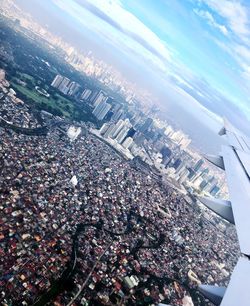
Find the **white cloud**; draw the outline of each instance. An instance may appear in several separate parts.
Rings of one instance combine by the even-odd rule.
[[[173,74],[189,76],[191,73],[184,64],[180,64],[174,54],[169,51],[169,47],[149,28],[144,24],[134,15],[125,9],[119,0],[66,0],[52,0],[62,9],[66,11],[94,34],[98,33],[101,38],[106,40],[115,47],[120,49],[124,53],[129,53],[143,61],[147,66],[156,67],[157,75],[163,79],[167,79],[169,75]],[[228,35],[227,41],[233,39],[229,33],[236,30],[236,24],[233,28],[233,17],[229,14],[227,10],[220,12],[218,8],[216,12],[225,19],[228,26],[218,23],[214,16],[218,16],[207,11],[199,10],[195,13],[206,19],[209,24],[225,35]],[[250,75],[249,65],[245,66],[246,60],[243,61],[243,55],[247,57],[247,51],[240,48],[234,55],[231,43],[229,47],[232,56],[238,60],[242,59],[242,79],[243,83]],[[217,2],[222,3],[230,2],[226,0],[200,0],[210,4],[210,8],[215,11]],[[249,32],[243,27],[248,25],[243,21],[239,22],[244,25],[239,28],[237,33],[242,33],[239,35],[245,35]],[[188,85],[193,83],[186,77],[184,78],[189,80]],[[239,16],[243,19],[244,13]],[[93,18],[94,14],[96,18]]]
[[[105,15],[112,21],[126,34],[142,45],[142,46],[151,48],[157,51],[161,57],[168,61],[172,58],[170,52],[163,41],[152,31],[143,23],[135,16],[124,8],[119,0],[111,0],[107,1],[99,0],[87,0],[87,1],[78,2],[84,5],[86,2],[91,6],[96,8],[96,10],[100,11]]]
[[[250,49],[242,45],[237,45],[236,47],[235,45],[234,51],[242,58],[250,64]]]
[[[217,131],[219,130],[218,126],[216,127],[214,125],[215,122],[220,125],[223,123],[223,120],[221,116],[213,112],[206,107],[200,103],[193,97],[188,93],[181,88],[180,88],[176,86],[175,89],[178,92],[187,100],[192,107],[185,108],[187,109],[185,110],[191,113],[192,113],[195,111],[200,110],[200,116],[197,117],[198,119],[202,121],[206,124],[209,122],[210,125],[207,127],[210,127],[212,129],[216,128],[215,129]],[[203,114],[204,116],[205,114],[207,120],[209,118],[212,119],[212,125],[211,125],[211,121],[205,120]]]
[[[227,21],[228,25],[233,32],[237,35],[243,39],[244,39],[244,37],[248,36],[250,32],[249,27],[249,14],[248,10],[240,1],[236,0],[201,0],[205,3],[214,11],[217,13]]]
[[[217,29],[223,34],[227,36],[229,34],[228,31],[228,30],[225,25],[220,25],[222,24],[217,23],[213,16],[210,12],[202,10],[194,9],[194,12],[199,16],[205,19],[209,25]]]
[[[190,84],[185,80],[180,75],[172,73],[172,78],[173,76],[175,80],[180,84],[182,84],[189,88],[189,89],[194,90],[194,88],[190,85],[192,84]]]
[[[66,1],[62,0],[53,0],[55,4],[72,16],[85,27],[99,34],[103,38],[104,38],[110,43],[124,52],[129,52],[142,60],[146,61],[149,65],[155,66],[162,72],[166,73],[169,63],[172,62],[172,55],[165,43],[152,31],[137,18],[123,7],[119,0],[111,0],[107,1],[95,0],[70,0]],[[96,19],[92,19],[94,15]]]
[[[230,35],[229,39],[226,41],[219,41],[214,38],[213,39],[218,46],[229,54],[231,57],[237,64],[238,75],[236,75],[240,77],[240,86],[247,92],[249,92],[250,86],[250,27],[250,12],[249,7],[247,7],[239,0],[198,0],[202,3],[205,3],[209,8],[213,12],[221,17],[224,21],[227,27],[234,35]],[[201,11],[197,9],[194,11],[211,22],[212,22],[213,15],[209,12]]]
[[[250,50],[245,47],[245,46],[235,44],[237,45],[232,45],[230,49],[228,47],[227,49],[228,53],[233,57],[238,64],[239,68],[237,72],[240,77],[240,85],[244,88],[247,93],[249,93],[250,87]]]

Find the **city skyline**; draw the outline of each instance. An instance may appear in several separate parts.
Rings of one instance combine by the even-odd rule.
[[[248,87],[249,51],[249,31],[248,20],[249,8],[246,2],[222,0],[219,4],[214,1],[176,1],[172,3],[161,1],[146,1],[142,4],[128,1],[67,1],[53,0],[43,3],[38,1],[37,8],[31,8],[27,1],[18,1],[14,1],[33,14],[35,18],[42,17],[45,12],[57,17],[59,21],[63,21],[66,31],[61,30],[61,34],[68,38],[66,33],[72,30],[76,45],[81,48],[88,46],[98,55],[98,46],[102,46],[103,59],[110,61],[112,57],[114,67],[118,66],[128,79],[129,75],[140,87],[147,87],[152,82],[149,89],[165,108],[169,107],[168,103],[180,104],[185,112],[189,112],[197,118],[201,116],[211,129],[211,121],[216,128],[222,117],[226,117],[243,130],[248,131],[249,108]],[[45,24],[52,30],[56,30],[57,26],[49,22]],[[187,110],[186,104],[192,110]]]
[[[194,97],[197,88],[191,88],[191,80],[183,82],[187,68],[178,61],[179,66],[169,65],[169,72],[163,64],[172,62],[174,48],[163,47],[154,33],[132,16],[130,2],[98,1],[36,1],[35,7],[27,0],[5,0],[0,8],[1,39],[0,56],[0,174],[1,189],[0,196],[0,271],[0,300],[3,305],[110,305],[134,306],[165,305],[202,306],[248,304],[249,298],[247,273],[250,269],[249,258],[249,193],[249,167],[250,139],[225,119],[221,122],[221,118]],[[84,28],[71,17],[69,4],[88,26]],[[220,23],[215,26],[223,35],[228,35],[228,28]],[[101,21],[107,36],[97,33]],[[170,15],[178,12],[175,1]],[[118,40],[111,40],[115,29]],[[66,5],[65,11],[59,8],[61,4]],[[159,1],[156,6],[168,3]],[[138,10],[139,2],[132,8]],[[150,9],[147,1],[144,9]],[[200,10],[194,14],[204,15]]]

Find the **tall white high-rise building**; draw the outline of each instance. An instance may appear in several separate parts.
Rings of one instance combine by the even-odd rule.
[[[165,130],[165,132],[164,132],[166,136],[170,137],[174,132],[173,128],[171,127],[173,126],[168,125]]]
[[[81,86],[77,83],[73,81],[73,83],[72,81],[68,87],[68,95],[72,96],[73,95],[77,93],[80,87]]]
[[[181,163],[179,167],[176,168],[176,174],[181,174],[184,169],[186,169],[186,165],[183,163]]]
[[[67,94],[69,89],[69,86],[68,88],[70,81],[68,78],[64,77],[62,81],[58,87],[59,90],[65,94]]]
[[[111,119],[116,122],[116,121],[120,119],[123,114],[123,110],[121,109],[117,111],[113,114],[113,115]]]
[[[103,120],[104,118],[111,108],[111,105],[105,102],[104,101],[104,106],[102,110],[100,112],[97,118],[100,120]]]
[[[171,140],[175,141],[174,142],[179,144],[182,139],[183,139],[183,135],[182,131],[177,131],[175,132],[170,136]]]
[[[108,98],[106,94],[101,90],[96,97],[94,101],[93,107],[94,105],[94,107],[98,106],[101,102],[106,102],[106,101]]]
[[[102,109],[104,105],[102,104],[98,104],[100,105],[97,105],[94,109],[92,113],[95,115],[96,118]]]
[[[84,89],[83,94],[82,92],[81,99],[83,100],[87,100],[90,96],[92,92],[90,89]]]
[[[126,136],[129,130],[129,128],[128,128],[125,126],[124,126],[115,139],[116,139],[117,142],[121,144],[124,139]]]
[[[110,135],[111,138],[114,138],[118,135],[125,123],[125,121],[121,119],[115,124],[114,129]]]
[[[103,120],[106,115],[110,109],[111,107],[111,105],[105,102],[102,102],[96,106],[93,111],[93,113],[98,120]]]
[[[60,75],[56,75],[56,76],[52,82],[51,85],[52,86],[56,88],[58,88],[58,87],[61,83],[63,81],[64,77]]]
[[[106,138],[111,137],[111,134],[112,136],[115,129],[115,124],[111,123],[107,130],[106,131],[103,136]]]
[[[104,123],[99,131],[101,135],[104,135],[106,133],[110,126],[110,123]]]
[[[128,137],[123,141],[122,145],[125,149],[129,149],[133,143],[133,138],[132,137]]]
[[[135,142],[133,142],[130,148],[131,153],[135,156],[138,155],[141,149],[141,148],[137,146]]]
[[[122,128],[118,134],[115,139],[116,139],[117,142],[121,144],[126,136],[131,126],[131,125],[128,119],[127,118],[124,122],[124,124]]]
[[[181,143],[179,143],[182,149],[185,150],[191,142],[191,139],[187,138],[183,138],[180,142]]]
[[[203,180],[204,179],[200,176],[198,176],[193,182],[193,186],[197,188],[199,187]]]

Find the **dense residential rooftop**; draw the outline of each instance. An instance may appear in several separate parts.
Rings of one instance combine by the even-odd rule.
[[[237,260],[238,254],[238,246],[235,232],[230,225],[221,228],[219,218],[203,215],[194,202],[187,203],[183,196],[149,172],[134,166],[133,161],[126,161],[98,138],[88,132],[87,127],[73,142],[67,135],[69,125],[65,124],[59,127],[52,127],[47,136],[29,136],[16,133],[8,129],[1,128],[1,181],[0,208],[1,212],[0,239],[0,271],[0,293],[3,304],[29,305],[49,297],[57,279],[56,296],[52,295],[55,305],[65,305],[71,301],[93,302],[108,305],[122,303],[128,305],[136,304],[137,299],[154,305],[163,301],[176,305],[182,305],[184,296],[191,294],[193,299],[203,299],[195,290],[197,282],[207,282],[226,285],[231,271]],[[25,115],[28,125],[35,121],[28,110],[24,109],[29,115]],[[60,289],[58,283],[63,282],[62,277],[66,277],[69,282]],[[75,174],[77,183],[74,187],[70,180]],[[161,213],[164,209],[170,213]]]

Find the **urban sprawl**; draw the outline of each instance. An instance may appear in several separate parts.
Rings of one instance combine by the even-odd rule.
[[[197,292],[197,284],[212,283],[225,286],[239,255],[237,239],[234,227],[206,209],[195,198],[196,193],[215,196],[226,194],[225,188],[204,159],[189,150],[190,140],[185,134],[157,118],[157,112],[153,106],[143,113],[132,100],[125,105],[118,103],[103,90],[85,88],[64,76],[58,74],[51,82],[51,89],[72,97],[79,103],[87,104],[98,123],[78,122],[43,111],[36,112],[20,98],[5,77],[5,71],[1,69],[0,74],[0,140],[1,183],[0,204],[0,300],[3,305],[109,305],[211,305]],[[41,96],[50,94],[50,89],[35,88]]]

